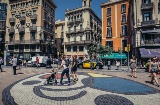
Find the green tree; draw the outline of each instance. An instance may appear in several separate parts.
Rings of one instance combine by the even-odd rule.
[[[100,45],[99,48],[99,54],[104,55],[110,55],[111,54],[113,50],[112,51],[112,47],[108,46],[106,46]]]

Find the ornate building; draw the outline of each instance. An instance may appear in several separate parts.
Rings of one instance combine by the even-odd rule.
[[[54,41],[54,37],[55,31],[54,33],[55,25],[55,11],[56,7],[55,3],[51,0],[9,0],[9,4],[7,10],[7,18],[6,23],[8,28],[6,30],[6,34],[5,38],[6,42],[6,46],[7,52],[11,54],[11,55],[22,56],[25,58],[28,58],[32,56],[39,55],[48,54],[46,53],[53,54],[54,52],[54,43],[50,43]]]
[[[5,42],[6,27],[6,23],[7,9],[7,4],[6,0],[1,0],[0,5],[0,57],[3,57],[3,53],[5,46],[4,42]]]
[[[132,26],[132,46],[133,50],[132,54],[135,55],[138,60],[139,61],[143,62],[147,62],[148,60],[149,59],[156,56],[159,57],[160,57],[160,20],[160,1],[158,0],[131,0],[131,7],[130,11],[132,15],[131,14],[131,19],[133,20],[131,24]]]
[[[65,13],[65,28],[64,44],[63,42],[64,48],[64,52],[67,56],[76,55],[77,55],[82,58],[89,53],[88,50],[89,46],[93,45],[97,45],[101,43],[101,20],[95,13],[91,8],[90,6],[91,2],[91,0],[82,0],[82,7],[71,10],[69,10],[67,9]]]

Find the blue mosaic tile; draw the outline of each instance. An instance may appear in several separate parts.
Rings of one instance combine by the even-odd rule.
[[[121,78],[113,77],[115,78],[94,78],[94,81],[91,86],[95,88],[104,90],[113,92],[117,93],[130,94],[149,94],[157,92],[159,92],[159,91],[153,88],[143,84],[133,81]]]

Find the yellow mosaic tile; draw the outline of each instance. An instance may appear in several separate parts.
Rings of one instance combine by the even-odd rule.
[[[92,73],[88,73],[90,76],[95,77],[105,77],[109,78],[113,76],[111,76],[105,75]]]

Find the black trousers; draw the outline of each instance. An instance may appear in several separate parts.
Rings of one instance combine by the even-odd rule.
[[[16,75],[16,66],[13,66],[13,74]]]
[[[0,63],[0,68],[2,73],[2,68]]]
[[[68,79],[69,84],[70,82],[70,77],[69,72],[69,68],[67,68],[63,70],[61,74],[60,84],[62,84],[64,74],[66,74],[66,75]]]

